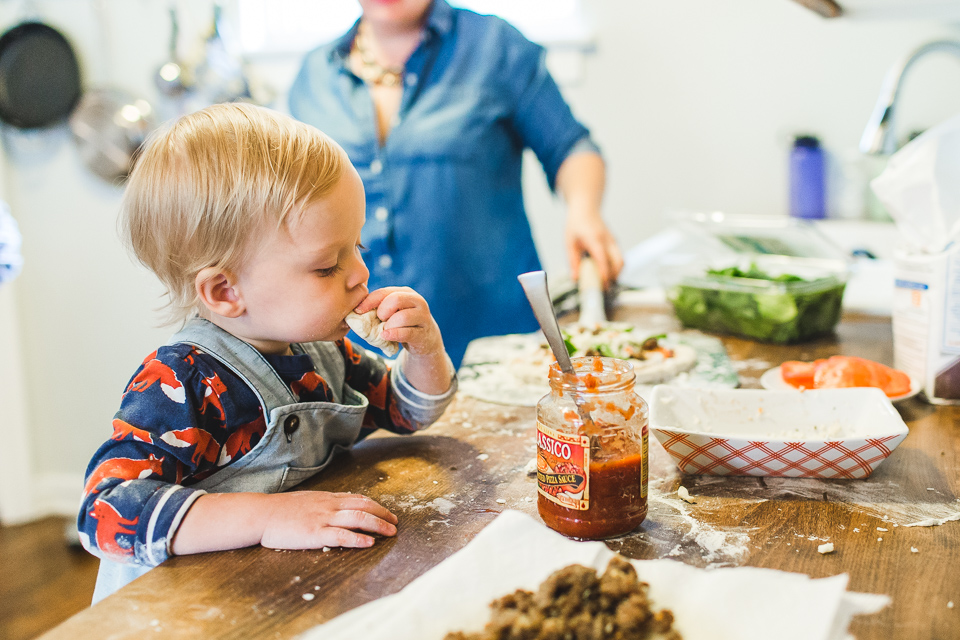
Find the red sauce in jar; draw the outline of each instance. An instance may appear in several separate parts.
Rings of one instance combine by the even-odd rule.
[[[551,501],[542,495],[538,495],[538,510],[546,525],[569,537],[580,539],[602,539],[625,534],[636,528],[644,519],[647,513],[647,499],[642,490],[642,478],[643,458],[641,453],[635,453],[619,458],[600,461],[591,461],[589,465],[589,509],[583,510],[570,509]]]
[[[647,405],[634,391],[634,374],[629,363],[610,358],[574,358],[575,374],[564,374],[556,364],[551,369],[550,379],[551,392],[538,403],[537,423],[538,477],[538,510],[546,525],[566,536],[578,539],[602,539],[627,534],[641,524],[647,513]]]

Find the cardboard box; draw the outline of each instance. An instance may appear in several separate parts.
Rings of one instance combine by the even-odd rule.
[[[934,254],[912,254],[902,250],[895,251],[895,284],[892,315],[894,348],[894,366],[922,382],[923,395],[933,404],[960,404],[960,245],[952,245],[945,252]]]

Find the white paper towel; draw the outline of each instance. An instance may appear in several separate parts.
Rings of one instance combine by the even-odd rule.
[[[520,511],[504,511],[469,544],[395,594],[368,603],[304,633],[302,640],[440,640],[452,630],[481,630],[489,617],[488,603],[519,588],[533,591],[555,570],[577,563],[602,571],[614,553],[601,542],[572,542]],[[632,561],[641,580],[648,582],[654,609],[668,608],[674,612],[676,628],[686,640],[835,640],[845,639],[853,615],[878,612],[891,601],[888,596],[846,592],[847,574],[814,580],[803,574],[747,567],[703,570],[670,560]]]

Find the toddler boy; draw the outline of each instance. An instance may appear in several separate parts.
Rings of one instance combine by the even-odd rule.
[[[364,221],[364,192],[360,179],[341,147],[316,129],[268,109],[242,104],[222,104],[185,116],[148,141],[127,183],[120,224],[131,251],[165,284],[172,320],[186,321],[181,330],[144,360],[125,390],[110,439],[99,448],[88,467],[78,526],[84,547],[102,559],[94,603],[173,555],[260,545],[271,548],[368,547],[375,541],[369,534],[394,536],[398,518],[370,498],[353,494],[287,490],[327,466],[336,450],[348,447],[379,427],[406,434],[434,423],[452,398],[457,383],[437,325],[422,297],[410,289],[393,287],[367,293],[368,271],[360,255],[360,234]],[[406,347],[392,366],[347,341],[346,315],[374,310],[383,323],[381,337]]]

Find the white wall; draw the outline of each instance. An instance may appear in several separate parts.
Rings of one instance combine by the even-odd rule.
[[[887,70],[893,62],[926,41],[937,38],[960,39],[960,26],[926,21],[888,21],[824,20],[791,0],[677,0],[665,3],[600,0],[592,3],[599,22],[598,52],[589,59],[584,83],[564,90],[576,113],[591,128],[608,161],[608,187],[604,210],[623,247],[630,247],[666,225],[665,213],[681,210],[721,210],[731,213],[786,215],[788,186],[787,157],[794,133],[817,133],[832,158],[858,158],[857,146]],[[905,83],[897,128],[900,133],[927,128],[960,111],[960,60],[940,53],[918,63]],[[527,172],[529,203],[540,236],[554,246],[563,240],[551,202],[535,172]],[[545,247],[547,269],[563,270],[565,256]]]
[[[22,133],[6,126],[2,131],[5,194],[22,231],[25,268],[6,293],[17,300],[18,344],[27,406],[14,414],[4,411],[0,431],[10,433],[24,416],[30,433],[27,467],[33,477],[18,477],[6,466],[0,472],[3,491],[30,491],[37,515],[47,512],[75,512],[86,464],[99,442],[110,436],[110,421],[122,391],[136,364],[170,333],[154,328],[160,289],[149,275],[133,265],[118,242],[115,226],[120,190],[99,180],[83,169],[66,126],[40,133]],[[166,52],[166,2],[84,2],[73,0],[34,2],[41,17],[64,32],[77,49],[86,86],[115,85],[151,97],[153,69]],[[0,5],[3,29],[19,20],[20,2]],[[22,510],[8,501],[0,505],[5,520],[22,519]],[[9,359],[3,366],[8,371],[16,367]]]
[[[782,215],[786,209],[786,157],[792,134],[807,131],[820,135],[827,149],[842,154],[853,153],[887,68],[894,60],[930,38],[960,36],[958,27],[930,22],[825,21],[790,0],[677,0],[668,3],[598,0],[590,3],[598,22],[598,45],[581,84],[564,88],[577,115],[591,127],[610,165],[605,214],[626,249],[665,226],[664,212],[681,209],[704,209]],[[118,242],[114,226],[121,192],[88,173],[82,166],[66,129],[35,135],[4,131],[4,191],[24,235],[25,268],[6,300],[17,298],[16,322],[0,322],[0,330],[16,331],[27,404],[18,415],[30,426],[29,459],[37,511],[73,511],[85,465],[98,444],[110,435],[110,420],[125,384],[140,360],[168,337],[169,330],[156,327],[160,290],[150,275],[131,263]],[[87,85],[117,84],[165,107],[151,85],[154,70],[167,56],[167,0],[49,0],[35,2],[42,15],[65,31],[80,51]],[[960,110],[960,63],[932,58],[919,66],[907,86],[901,113],[901,131],[928,127]],[[544,187],[539,169],[532,165],[525,176],[530,210],[548,270],[563,271],[562,214]],[[294,60],[259,61],[253,68],[283,92],[295,71]],[[0,5],[0,26],[13,25],[18,2]],[[209,3],[193,2],[190,13],[201,16]],[[0,499],[11,478],[0,473]],[[13,427],[8,413],[0,430]]]

